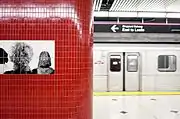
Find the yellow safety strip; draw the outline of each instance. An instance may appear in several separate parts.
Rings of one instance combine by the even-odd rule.
[[[134,96],[138,95],[136,96],[147,95],[180,95],[180,91],[178,92],[93,92],[93,95],[96,96],[133,96],[134,94]]]

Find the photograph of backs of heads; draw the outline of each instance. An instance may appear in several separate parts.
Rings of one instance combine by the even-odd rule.
[[[17,41],[13,40],[1,40],[0,43],[0,74],[45,74],[54,74],[55,72],[55,41],[51,40],[25,40],[27,41],[21,40]]]

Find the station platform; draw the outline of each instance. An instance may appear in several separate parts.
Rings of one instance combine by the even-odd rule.
[[[119,93],[116,92],[112,93],[94,93],[93,100],[93,119],[180,119],[180,96],[179,92],[173,92],[175,93],[169,92],[153,93],[154,94],[145,92],[147,93],[140,92],[142,93],[137,92],[131,93],[124,92]]]

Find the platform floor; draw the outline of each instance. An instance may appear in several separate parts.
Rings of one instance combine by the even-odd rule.
[[[159,96],[94,96],[93,99],[93,119],[180,119],[180,95],[164,95]]]

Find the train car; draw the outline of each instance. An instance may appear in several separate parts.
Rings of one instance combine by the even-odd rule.
[[[131,91],[180,91],[180,44],[113,44],[109,43],[105,44],[101,43],[95,43],[93,49],[94,53],[93,60],[93,68],[94,66],[93,75],[93,90],[96,92],[105,92],[110,91],[108,92]]]

